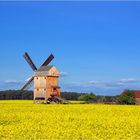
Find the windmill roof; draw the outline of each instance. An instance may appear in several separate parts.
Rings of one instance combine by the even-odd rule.
[[[42,66],[36,71],[48,71],[54,66]]]

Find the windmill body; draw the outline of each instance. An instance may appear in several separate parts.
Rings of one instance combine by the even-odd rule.
[[[46,100],[51,97],[52,93],[53,95],[53,93],[55,89],[59,97],[60,95],[59,79],[60,74],[56,68],[55,66],[41,66],[36,72],[35,70],[34,83],[34,99],[39,98],[44,98]]]

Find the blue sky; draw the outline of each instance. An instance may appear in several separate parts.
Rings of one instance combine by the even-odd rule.
[[[62,72],[62,76],[60,80],[60,84],[63,91],[92,92],[102,95],[115,95],[127,88],[132,89],[140,89],[140,2],[0,2],[0,78],[0,90],[11,89],[19,89],[27,79],[34,74],[22,57],[22,55],[26,50],[30,54],[35,64],[39,67],[50,53],[55,54],[55,59],[52,63],[52,65],[56,65],[60,72]]]

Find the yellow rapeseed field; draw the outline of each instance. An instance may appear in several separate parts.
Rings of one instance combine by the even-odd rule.
[[[140,106],[131,106],[109,105],[98,105],[86,104],[54,105],[36,105],[31,101],[0,101],[0,140],[11,140],[42,139],[79,139],[84,140],[88,139],[92,140],[120,140],[118,139],[127,140],[140,140]]]

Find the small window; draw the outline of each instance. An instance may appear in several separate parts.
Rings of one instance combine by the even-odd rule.
[[[46,77],[43,78],[46,79]]]
[[[36,79],[38,80],[38,76]]]
[[[37,91],[39,91],[39,88],[37,88]]]

